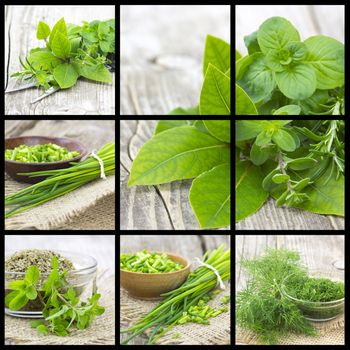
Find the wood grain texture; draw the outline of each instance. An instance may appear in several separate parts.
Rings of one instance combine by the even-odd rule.
[[[121,98],[120,115],[165,115],[178,106],[191,107],[198,104],[201,86],[203,81],[202,70],[202,62],[206,35],[211,34],[230,42],[230,6],[193,6],[187,5],[185,6],[121,6]]]

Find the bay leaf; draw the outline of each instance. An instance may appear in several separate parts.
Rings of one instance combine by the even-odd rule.
[[[236,185],[235,200],[236,211],[235,216],[236,223],[237,222],[255,213],[265,202],[268,197],[268,193],[263,190],[262,183],[264,176],[260,168],[247,161],[241,161],[239,157],[239,150],[236,148],[236,157],[235,161],[236,169],[236,177],[235,181]]]
[[[230,120],[204,120],[203,122],[205,126],[212,135],[218,139],[224,142],[230,143]]]
[[[201,115],[231,115],[230,106],[230,78],[211,64],[209,63],[202,88],[200,98],[200,107],[199,107]]]
[[[213,229],[230,225],[230,165],[227,163],[218,166],[200,175],[193,181],[189,195],[190,202],[201,228],[206,229]]]
[[[230,149],[229,144],[220,141],[208,134],[202,132],[192,126],[181,126],[167,130],[156,135],[145,144],[141,148],[133,163],[130,174],[128,185],[155,185],[183,179],[187,179],[195,177],[206,171],[210,170],[214,167],[230,161]]]

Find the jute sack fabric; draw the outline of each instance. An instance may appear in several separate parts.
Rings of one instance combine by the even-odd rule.
[[[18,230],[31,229],[46,230],[58,228],[64,226],[77,217],[82,216],[90,208],[94,207],[101,200],[115,194],[115,175],[109,175],[106,180],[98,179],[87,184],[65,195],[52,200],[18,214],[5,220],[6,230]],[[13,193],[27,186],[12,180],[5,174],[5,194]]]
[[[204,325],[193,323],[188,323],[184,325],[177,325],[172,328],[158,340],[156,344],[163,345],[167,344],[188,345],[225,345],[230,344],[230,311],[221,314],[218,316],[213,318],[209,318],[210,324],[208,325]],[[128,328],[143,316],[153,309],[161,301],[155,301],[157,302],[140,300],[129,296],[127,292],[121,287],[121,308],[120,321],[122,329]],[[210,301],[209,305],[216,309],[217,309],[223,306],[219,303],[222,297],[229,294],[230,288],[225,288],[227,289],[215,297],[215,299]],[[173,339],[174,333],[180,333],[180,338]],[[126,334],[124,334],[122,339],[126,339]],[[137,344],[136,342],[132,342],[130,344]],[[229,311],[230,309],[230,305],[228,305]]]
[[[98,290],[101,295],[100,303],[105,309],[105,313],[96,317],[89,328],[82,330],[75,329],[71,331],[69,336],[64,337],[53,335],[42,336],[36,330],[30,327],[30,323],[31,319],[19,318],[5,315],[5,345],[115,345],[115,276],[104,278],[104,274],[100,272],[100,277],[97,282]]]
[[[90,207],[80,215],[75,217],[69,222],[68,222],[63,226],[56,228],[59,230],[115,230],[115,194],[111,194],[98,200],[95,205]]]

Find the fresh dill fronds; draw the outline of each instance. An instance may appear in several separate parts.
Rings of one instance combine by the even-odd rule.
[[[238,325],[254,332],[262,343],[267,344],[277,344],[281,336],[291,332],[309,335],[317,335],[316,330],[304,316],[297,306],[291,301],[284,297],[281,291],[281,285],[287,276],[292,275],[297,276],[301,279],[307,277],[307,270],[301,263],[299,253],[283,249],[268,249],[266,255],[250,260],[243,259],[240,264],[247,272],[249,276],[246,288],[237,293],[236,304],[236,318]]]

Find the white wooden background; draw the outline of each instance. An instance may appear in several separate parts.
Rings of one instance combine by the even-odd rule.
[[[115,6],[41,6],[6,6],[5,11],[5,90],[15,86],[17,78],[10,78],[11,73],[21,70],[19,56],[23,57],[27,55],[32,48],[44,47],[43,41],[36,38],[37,25],[39,21],[45,21],[51,28],[63,16],[67,23],[81,24],[81,21],[104,20],[115,17]],[[79,78],[76,85],[69,89],[60,90],[32,105],[30,102],[41,95],[43,91],[36,88],[27,89],[22,91],[5,94],[5,115],[115,115],[115,73],[112,73],[113,83],[107,84],[91,81],[87,79]]]
[[[121,100],[120,115],[164,115],[177,106],[190,107],[198,104],[202,80],[202,62],[206,35],[211,34],[230,42],[230,6],[211,5],[207,6],[197,6],[184,5],[180,6],[121,6]]]

